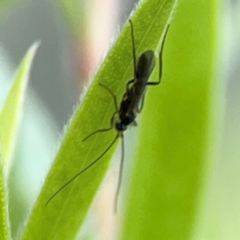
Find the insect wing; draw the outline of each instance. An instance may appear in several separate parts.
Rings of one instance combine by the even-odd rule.
[[[152,50],[148,50],[141,54],[141,56],[139,58],[137,66],[137,74],[138,82],[145,80],[145,81],[148,80],[155,66],[155,56],[153,51]]]

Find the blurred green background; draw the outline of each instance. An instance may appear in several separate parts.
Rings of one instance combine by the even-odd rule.
[[[15,159],[9,178],[11,202],[10,213],[16,236],[18,227],[22,224],[36,197],[59,143],[64,127],[67,123],[81,95],[110,46],[112,40],[123,24],[138,1],[105,0],[97,1],[80,0],[74,1],[21,0],[23,1],[0,1],[0,107],[2,105],[11,85],[11,80],[17,67],[29,46],[38,39],[42,42],[33,64],[25,108],[24,117],[16,149]],[[218,140],[219,148],[208,183],[206,198],[201,210],[202,218],[192,239],[240,239],[240,149],[239,145],[240,135],[240,111],[239,107],[240,97],[239,91],[240,59],[240,1],[219,1],[219,25],[217,30],[219,35],[221,52],[219,54],[221,68],[217,76],[224,86],[224,102],[219,103],[224,109],[224,118],[218,120],[222,123],[221,135]],[[118,168],[113,165],[113,169],[108,175],[97,202],[94,206],[94,217],[86,223],[86,229],[91,225],[95,225],[97,229],[95,239],[111,239],[114,231],[114,221],[112,217],[112,209],[108,209],[108,204],[102,204],[112,200],[108,197],[116,189],[113,182]],[[41,131],[43,125],[45,130]]]

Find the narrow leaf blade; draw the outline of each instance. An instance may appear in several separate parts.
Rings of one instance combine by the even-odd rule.
[[[34,56],[39,45],[39,43],[35,43],[29,50],[23,60],[18,70],[12,87],[3,107],[2,111],[0,115],[0,140],[2,153],[4,162],[3,165],[4,167],[9,161],[13,150],[17,132],[18,125],[22,110],[23,100],[25,95],[25,91],[29,77],[29,73]]]
[[[0,235],[2,240],[6,240],[10,239],[10,234],[9,221],[7,213],[7,207],[5,191],[4,180],[4,172],[2,164],[2,156],[0,152]]]
[[[28,222],[23,239],[35,238],[33,239],[52,239],[56,238],[61,239],[74,239],[87,214],[89,208],[104,176],[108,167],[111,155],[115,149],[116,145],[93,167],[87,171],[61,192],[45,207],[46,202],[57,190],[78,172],[89,164],[104,152],[116,135],[116,131],[113,130],[107,133],[100,133],[89,139],[83,143],[83,139],[88,135],[98,129],[109,127],[110,120],[115,109],[111,96],[105,91],[99,87],[98,83],[102,83],[110,88],[116,96],[119,104],[125,91],[127,81],[133,78],[132,46],[129,22],[124,29],[96,75],[95,80],[81,106],[76,112],[67,131],[52,168],[45,183]],[[134,26],[137,55],[148,49],[157,50],[160,41],[167,24],[170,20],[176,0],[164,1],[147,0],[140,3],[132,19]],[[146,21],[140,21],[141,17]],[[156,16],[153,21],[152,16]],[[113,205],[108,207],[113,209]]]

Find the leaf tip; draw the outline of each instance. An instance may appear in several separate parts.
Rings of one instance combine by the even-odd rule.
[[[31,45],[31,46],[29,50],[29,52],[30,52],[34,55],[38,49],[41,44],[41,41],[39,40],[35,42]]]

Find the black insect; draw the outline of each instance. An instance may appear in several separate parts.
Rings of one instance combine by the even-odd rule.
[[[115,107],[115,111],[111,118],[111,127],[104,129],[100,129],[92,133],[82,140],[85,141],[89,138],[97,133],[110,131],[114,128],[116,129],[117,133],[111,143],[100,156],[91,163],[85,168],[79,172],[52,195],[46,203],[45,206],[62,190],[78,177],[98,162],[108,151],[114,144],[119,137],[121,137],[122,152],[121,157],[119,176],[117,188],[115,196],[115,203],[114,201],[115,213],[117,210],[117,202],[120,189],[121,185],[123,168],[124,158],[124,137],[123,133],[128,127],[130,125],[136,126],[137,124],[135,119],[138,113],[140,113],[143,107],[144,103],[144,98],[147,85],[148,86],[152,86],[160,84],[162,75],[162,56],[164,44],[166,37],[168,31],[169,25],[168,25],[163,37],[162,43],[159,54],[159,77],[157,82],[147,82],[155,66],[155,56],[153,50],[148,50],[141,54],[137,63],[136,58],[136,53],[135,46],[133,25],[131,20],[129,20],[131,30],[132,46],[133,62],[134,78],[127,83],[126,87],[126,91],[123,95],[120,107],[118,108],[117,100],[116,97],[110,89],[106,86],[100,83],[99,85],[103,88],[112,96],[114,103]],[[118,116],[118,120],[116,122],[116,116]]]

